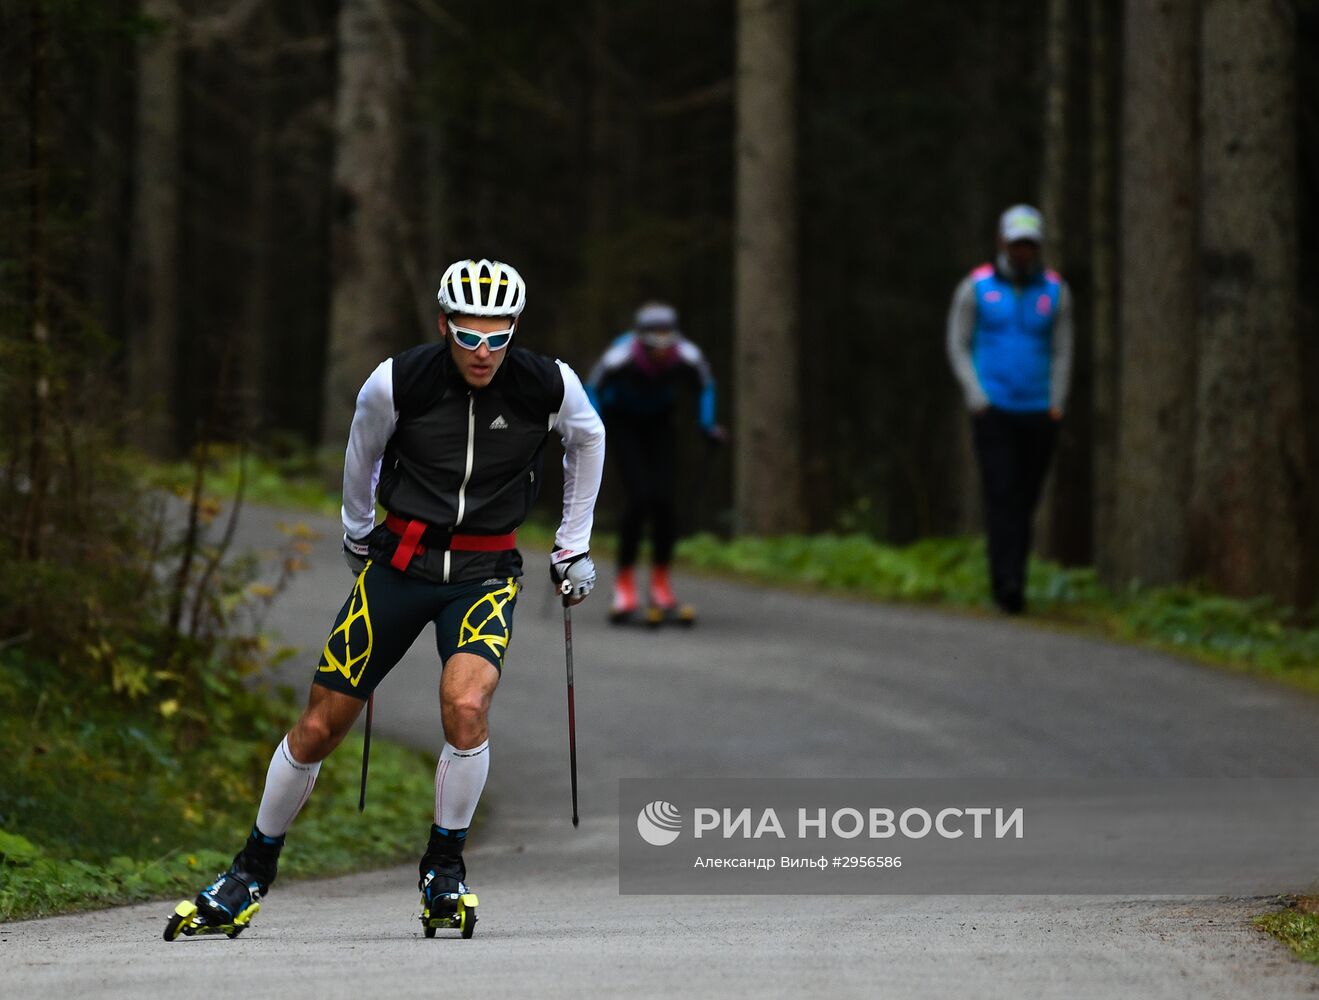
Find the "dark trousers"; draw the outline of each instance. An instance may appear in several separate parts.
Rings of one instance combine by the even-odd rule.
[[[676,460],[673,426],[664,419],[645,420],[614,417],[608,421],[609,453],[618,468],[624,491],[624,508],[620,526],[618,561],[620,568],[636,564],[641,543],[648,523],[651,529],[652,565],[666,565],[671,561],[676,539]]]
[[[981,474],[987,533],[990,580],[995,602],[1006,611],[1020,611],[1024,606],[1027,562],[1031,541],[1032,520],[1056,440],[1057,425],[1047,412],[1012,412],[991,407],[973,419],[973,439]]]

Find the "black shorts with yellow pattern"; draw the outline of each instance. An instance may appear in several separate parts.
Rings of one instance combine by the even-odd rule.
[[[371,562],[358,578],[329,635],[313,682],[364,701],[392,668],[397,664],[429,621],[434,623],[437,650],[443,664],[457,652],[479,655],[500,671],[511,638],[513,613],[519,588],[516,578],[509,577],[444,584],[426,581],[402,574],[386,564]]]

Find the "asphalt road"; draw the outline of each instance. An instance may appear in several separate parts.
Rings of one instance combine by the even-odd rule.
[[[515,635],[492,715],[492,769],[479,833],[468,850],[469,873],[482,901],[475,939],[420,937],[413,865],[328,881],[279,885],[246,935],[164,943],[159,937],[170,903],[0,926],[0,997],[159,997],[231,995],[295,997],[526,996],[909,997],[1319,997],[1319,969],[1299,963],[1249,923],[1262,904],[1254,899],[1039,896],[623,896],[618,893],[618,779],[626,776],[930,777],[1309,776],[1319,771],[1319,701],[1262,683],[1145,652],[1011,622],[785,593],[680,577],[680,591],[703,609],[699,628],[650,633],[605,625],[606,588],[577,610],[574,617],[582,824],[570,826],[561,611],[542,587],[541,559],[529,554],[529,584],[516,610]],[[271,624],[307,652],[291,674],[303,684],[348,585],[332,523],[312,565],[280,601]],[[377,693],[376,730],[396,740],[436,750],[440,747],[434,646],[426,635]],[[250,511],[242,535],[255,546],[276,545],[275,513]],[[357,769],[357,760],[333,758],[327,765]]]

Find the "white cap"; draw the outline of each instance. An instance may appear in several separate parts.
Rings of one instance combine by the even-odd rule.
[[[999,233],[1004,241],[1029,240],[1040,243],[1043,237],[1043,221],[1040,212],[1032,206],[1025,204],[1018,204],[1007,209],[1000,218]]]
[[[634,325],[637,330],[676,330],[678,322],[677,311],[669,304],[658,302],[648,302],[640,307],[635,314]]]

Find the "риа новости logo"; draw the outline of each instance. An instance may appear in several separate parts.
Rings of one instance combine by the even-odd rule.
[[[639,813],[637,819],[637,828],[640,835],[646,842],[654,846],[665,846],[672,843],[680,835],[682,824],[681,814],[675,806],[667,801],[657,800],[646,805]]]

